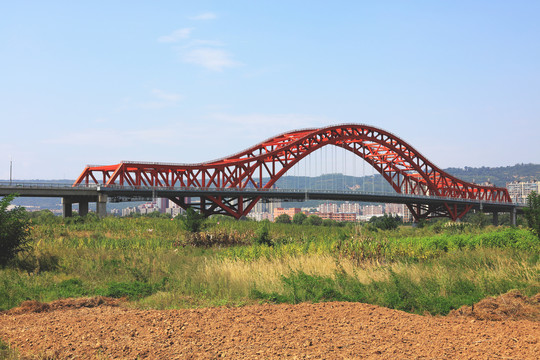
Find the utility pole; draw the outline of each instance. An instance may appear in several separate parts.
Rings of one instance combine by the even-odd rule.
[[[10,163],[10,185],[12,185],[12,166],[13,160],[11,156]]]

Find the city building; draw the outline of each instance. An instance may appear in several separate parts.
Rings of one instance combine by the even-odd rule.
[[[382,205],[367,205],[363,207],[362,211],[362,215],[370,217],[373,216],[382,216],[384,213],[384,206]]]
[[[513,202],[522,204],[526,204],[527,198],[530,194],[532,192],[540,193],[540,181],[536,181],[526,182],[514,181],[516,182],[507,183],[506,186],[508,190],[510,196]]]
[[[384,209],[384,213],[390,215],[397,215],[403,218],[407,216],[410,212],[408,208],[405,204],[395,204],[391,203],[393,204],[385,204]]]
[[[274,220],[278,217],[283,214],[287,214],[291,219],[295,216],[294,215],[302,211],[301,210],[300,208],[275,208],[273,212],[273,216]]]
[[[320,217],[324,220],[325,219],[329,219],[334,220],[340,222],[353,222],[357,221],[357,214],[355,213],[317,213],[319,214],[315,214]]]
[[[360,214],[360,205],[357,203],[353,203],[345,202],[339,206],[339,213],[349,213]]]
[[[247,215],[248,217],[258,221],[264,220],[268,220],[273,221],[274,219],[274,209],[281,207],[281,201],[269,201],[259,200],[254,207],[251,212]]]
[[[319,213],[337,213],[338,211],[338,205],[334,203],[325,203],[320,205],[319,205],[318,209],[317,209]]]

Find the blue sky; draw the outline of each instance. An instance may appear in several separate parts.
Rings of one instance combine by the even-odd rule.
[[[193,163],[219,158],[242,150],[273,135],[297,128],[318,127],[342,123],[364,123],[383,128],[401,137],[440,167],[501,166],[540,161],[540,1],[84,1],[19,1],[4,1],[0,6],[0,119],[2,138],[0,145],[0,179],[9,179],[9,163],[12,156],[15,179],[43,179],[76,178],[86,164],[114,164],[124,160]]]

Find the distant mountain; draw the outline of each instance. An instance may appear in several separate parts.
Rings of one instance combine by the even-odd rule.
[[[486,167],[474,168],[470,167],[460,168],[449,168],[444,170],[458,178],[470,182],[479,183],[490,182],[496,186],[502,187],[506,187],[506,184],[513,181],[525,181],[540,180],[540,164],[517,164],[513,166],[501,167]]]
[[[387,181],[383,181],[380,175],[375,175],[360,177],[356,177],[339,174],[326,174],[316,177],[301,177],[285,176],[278,180],[277,185],[282,188],[292,188],[292,189],[308,187],[314,189],[355,189],[363,191],[372,191],[376,192],[385,191],[393,191]],[[446,172],[462,180],[479,184],[489,182],[498,187],[506,187],[506,184],[513,181],[531,181],[536,180],[540,181],[540,164],[517,164],[513,166],[501,167],[485,167],[475,168],[471,167],[459,168],[452,168],[444,169]]]

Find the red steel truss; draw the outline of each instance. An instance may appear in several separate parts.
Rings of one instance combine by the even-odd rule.
[[[304,129],[278,135],[237,154],[218,160],[197,164],[178,164],[122,162],[114,166],[87,166],[73,185],[91,184],[159,187],[208,188],[271,188],[276,181],[304,157],[326,145],[338,146],[361,157],[381,174],[397,193],[410,194],[511,203],[507,189],[473,184],[458,179],[436,167],[414,148],[393,134],[371,126],[356,124],[346,124],[316,129]],[[239,197],[203,196],[197,206],[205,215],[224,214],[238,218],[248,214],[260,198],[256,197]],[[472,206],[445,205],[434,208],[420,205],[407,205],[416,219],[439,216],[446,216],[455,220],[462,217]],[[185,203],[183,197],[170,199],[185,208],[190,205]]]

